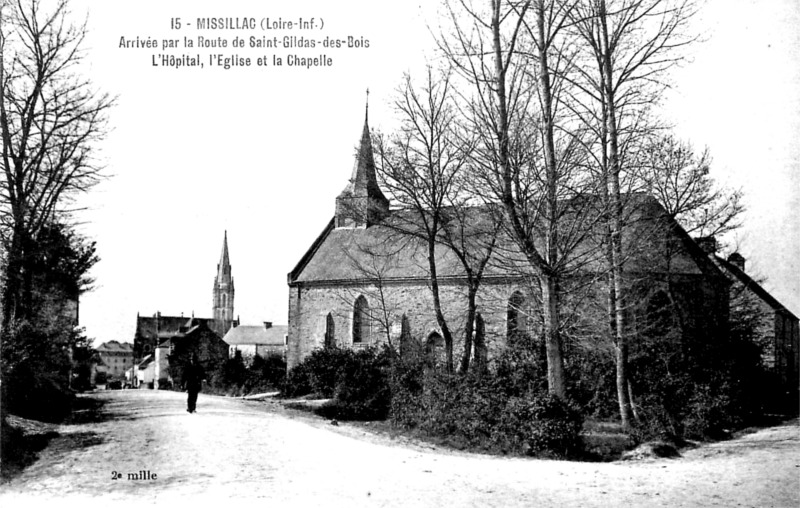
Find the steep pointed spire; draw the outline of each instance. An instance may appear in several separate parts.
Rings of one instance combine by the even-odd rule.
[[[365,120],[360,141],[358,146],[351,178],[347,186],[337,198],[337,206],[336,219],[337,227],[365,227],[375,223],[388,213],[389,202],[383,194],[377,182],[376,172],[368,120],[368,100],[365,112]]]
[[[219,262],[217,268],[217,274],[215,278],[213,292],[213,312],[215,323],[214,327],[218,331],[224,332],[226,328],[225,324],[233,319],[235,290],[229,256],[227,237],[227,231],[225,231],[222,250]]]
[[[230,264],[228,248],[227,235],[227,230],[225,230],[224,235],[223,245],[219,264],[218,265],[218,273],[217,277],[220,281],[225,274],[230,275]]]

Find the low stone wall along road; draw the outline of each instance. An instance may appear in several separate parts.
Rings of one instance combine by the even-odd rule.
[[[362,428],[344,423],[334,427],[324,420],[285,411],[279,404],[200,395],[197,414],[186,413],[184,393],[141,390],[105,391],[87,395],[104,401],[100,419],[58,427],[59,436],[53,439],[33,464],[8,483],[0,485],[0,506],[146,506],[174,501],[210,506],[211,502],[231,499],[256,501],[264,507],[295,506],[353,507],[364,506],[459,506],[600,506],[711,506],[800,507],[800,437],[797,422],[766,429],[729,441],[703,446],[685,452],[681,458],[607,463],[587,463],[500,457],[454,452],[365,432]]]

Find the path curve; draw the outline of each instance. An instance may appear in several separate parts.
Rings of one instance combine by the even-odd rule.
[[[201,394],[196,415],[185,412],[185,393],[128,390],[94,393],[104,404],[107,421],[59,426],[60,437],[53,440],[36,462],[8,484],[0,486],[0,506],[40,506],[56,501],[62,506],[94,505],[108,501],[120,506],[195,500],[203,503],[228,499],[268,501],[271,506],[586,506],[753,506],[800,507],[800,434],[797,422],[767,429],[736,439],[690,450],[681,458],[634,462],[586,463],[486,456],[408,446],[343,423],[337,428],[317,419],[292,416],[261,403]],[[129,479],[128,473],[151,479]],[[112,480],[114,472],[122,476]]]

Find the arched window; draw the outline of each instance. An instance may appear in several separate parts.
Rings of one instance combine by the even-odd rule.
[[[334,319],[331,313],[328,313],[326,317],[326,321],[324,343],[324,348],[330,348],[335,346],[335,326]]]
[[[440,364],[444,363],[444,353],[445,347],[444,340],[438,332],[432,332],[428,337],[425,343],[425,354],[428,366],[431,367],[435,367]]]
[[[365,297],[361,295],[355,301],[353,313],[353,326],[352,335],[354,344],[365,343],[369,341],[369,309],[367,301]]]
[[[527,329],[527,316],[525,308],[525,298],[520,291],[515,291],[509,299],[507,315],[507,338],[514,339],[518,334],[526,333]]]

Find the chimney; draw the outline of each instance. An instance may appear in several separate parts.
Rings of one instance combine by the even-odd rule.
[[[264,321],[265,330],[266,329],[268,329],[272,327],[272,322],[266,321]]]
[[[716,240],[714,236],[708,236],[706,237],[699,237],[695,239],[696,243],[706,254],[712,254],[716,253],[717,249],[717,244]]]
[[[737,252],[733,252],[727,259],[727,261],[735,266],[743,272],[745,272],[745,258]]]

